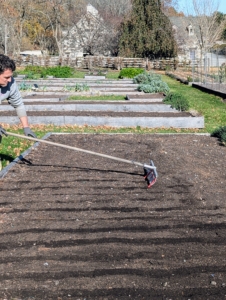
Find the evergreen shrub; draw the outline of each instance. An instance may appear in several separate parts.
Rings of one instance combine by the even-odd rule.
[[[226,145],[226,126],[222,126],[212,132],[211,136],[213,137],[217,137],[220,142],[225,145]]]
[[[122,79],[125,78],[133,78],[139,74],[140,74],[144,72],[144,69],[140,68],[125,68],[121,70],[119,74],[118,78]]]
[[[137,89],[139,90],[137,91],[142,91],[146,93],[157,93],[161,92],[164,93],[168,93],[169,91],[169,87],[166,83],[162,81],[161,76],[161,75],[153,73],[149,73],[145,72],[146,73],[140,74],[133,79],[133,82],[139,84]]]
[[[133,78],[133,82],[136,84],[148,84],[154,80],[159,81],[161,81],[161,75],[154,73],[148,73],[145,71],[144,73],[140,74]]]
[[[188,111],[189,109],[189,103],[187,99],[182,95],[178,93],[168,93],[164,99],[163,102],[167,104],[168,104],[172,105],[170,106],[180,111]]]
[[[156,80],[153,80],[151,83],[147,84],[140,84],[137,89],[139,90],[137,91],[142,91],[146,93],[165,93],[169,92],[169,88],[167,84],[165,82]]]
[[[177,47],[171,22],[167,16],[162,11],[162,1],[150,0],[132,0],[133,4],[128,16],[121,23],[119,31],[119,56],[124,57],[142,58],[153,57],[158,58],[173,57],[177,57]]]

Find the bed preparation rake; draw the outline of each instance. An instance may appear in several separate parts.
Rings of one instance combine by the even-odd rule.
[[[92,151],[67,145],[62,144],[48,141],[41,139],[31,137],[9,132],[7,132],[7,135],[25,139],[30,140],[35,142],[39,142],[68,149],[77,151],[85,153],[102,157],[110,159],[117,161],[135,165],[143,167],[145,180],[147,183],[149,188],[154,185],[156,181],[158,176],[156,168],[152,160],[150,160],[150,165],[146,164],[142,164],[142,163],[131,160],[124,159],[113,156],[108,155]]]

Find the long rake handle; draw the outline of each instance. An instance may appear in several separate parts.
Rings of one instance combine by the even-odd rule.
[[[33,141],[47,144],[64,148],[77,151],[86,153],[102,157],[107,158],[118,161],[135,165],[145,167],[147,167],[151,169],[156,169],[156,167],[149,165],[143,164],[139,162],[134,161],[120,158],[104,154],[87,150],[80,148],[74,147],[67,145],[52,142],[41,139],[31,137],[9,132],[7,132],[8,135]]]

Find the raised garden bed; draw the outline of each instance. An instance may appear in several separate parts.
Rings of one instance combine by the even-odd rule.
[[[103,80],[107,77],[106,76],[94,75],[85,75],[85,77],[83,78],[90,80]]]
[[[144,94],[132,95],[128,95],[126,96],[128,100],[141,99],[139,100],[148,99],[162,99],[166,96],[162,93],[142,93]]]
[[[141,117],[147,118],[160,117],[172,118],[177,117],[188,117],[193,118],[191,114],[187,112],[177,112],[179,111],[171,112],[134,112],[130,111],[126,112],[102,111],[48,111],[45,110],[41,111],[27,111],[27,115],[31,117],[32,116],[45,116],[49,117],[54,116],[66,116],[64,115],[71,116],[88,116],[99,117],[97,116],[110,117]],[[1,111],[1,116],[17,116],[15,111],[13,110],[11,111]]]
[[[147,163],[152,159],[157,167],[159,176],[157,182],[151,189],[147,189],[141,168],[94,156],[51,146],[41,144],[9,171],[1,182],[0,205],[1,239],[1,276],[0,299],[90,299],[95,300],[106,299],[110,300],[149,299],[225,299],[226,271],[225,237],[226,233],[225,218],[226,207],[225,194],[226,147],[221,147],[215,139],[208,136],[192,135],[74,135],[51,135],[51,141],[104,153],[119,157]]]
[[[178,112],[174,109],[170,107],[172,106],[167,105],[162,102],[160,103],[156,102],[148,103],[143,104],[143,103],[128,102],[124,101],[117,101],[113,102],[113,101],[108,102],[102,101],[63,101],[59,101],[54,103],[50,102],[33,102],[31,103],[25,103],[26,110],[27,112],[36,111],[42,112],[43,111],[54,111],[55,113],[59,112],[59,114],[63,112],[66,114],[69,112],[88,111],[88,112],[95,111],[101,112],[105,111],[107,116],[109,112],[122,112],[126,113],[131,112],[143,112],[144,114],[150,112]],[[14,109],[8,105],[0,107],[0,111],[13,111]]]
[[[222,99],[226,99],[226,84],[219,86],[219,84],[204,84],[192,83],[192,85],[193,87],[210,94],[212,94],[222,98]]]
[[[138,126],[148,128],[158,128],[162,127],[167,128],[204,128],[204,117],[194,117],[190,114],[185,112],[161,113],[148,113],[140,112],[142,113],[132,112],[115,112],[107,111],[109,112],[80,111],[63,112],[55,111],[40,111],[36,112],[28,111],[29,121],[30,124],[53,124],[58,126],[67,125],[78,125],[85,126],[83,125],[98,126],[123,127],[134,127]],[[14,111],[1,112],[0,123],[14,124],[18,124],[18,117],[16,116]]]

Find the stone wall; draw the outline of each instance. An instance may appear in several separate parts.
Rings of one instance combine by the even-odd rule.
[[[153,60],[138,58],[111,57],[99,56],[90,56],[74,58],[74,59],[67,56],[62,57],[56,56],[36,56],[32,55],[30,56],[18,56],[13,58],[17,66],[44,66],[48,67],[57,66],[69,66],[75,68],[93,69],[94,68],[104,68],[115,69],[119,70],[123,68],[133,67],[136,68],[144,68],[148,70],[155,69],[163,70],[168,69],[177,69],[177,60],[173,58],[169,59]]]

